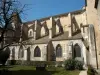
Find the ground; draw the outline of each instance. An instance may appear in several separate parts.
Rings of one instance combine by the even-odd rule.
[[[46,70],[44,71],[36,71],[35,67],[33,66],[8,66],[0,68],[2,69],[6,69],[7,70],[8,69],[10,71],[6,71],[4,72],[6,74],[3,74],[3,72],[2,72],[0,72],[0,75],[71,75],[75,74],[73,75],[79,75],[79,72],[81,72],[77,70],[71,71],[66,71],[64,68],[60,67],[55,68],[55,67],[46,68]]]

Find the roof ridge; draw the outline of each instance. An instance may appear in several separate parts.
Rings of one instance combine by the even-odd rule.
[[[85,11],[85,9],[79,9],[81,10],[77,10],[69,12],[64,13],[51,16],[44,17],[39,19],[36,19],[31,21],[23,22],[23,24],[26,23],[35,22],[36,20],[41,21],[48,19],[51,17],[57,17],[66,15],[70,13],[74,14],[79,13]]]

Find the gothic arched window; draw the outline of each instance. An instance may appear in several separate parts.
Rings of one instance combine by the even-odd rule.
[[[19,57],[17,58],[23,58],[24,57],[24,53],[23,46],[20,46],[19,51]]]
[[[6,53],[6,55],[10,56],[9,60],[11,58],[10,53],[11,51],[9,47],[5,48],[7,49],[4,49]]]
[[[12,51],[12,58],[14,61],[15,57],[15,48],[13,48]]]
[[[30,61],[30,55],[31,57],[30,53],[31,55],[30,48],[31,47],[28,47],[27,50],[27,60]]]
[[[28,37],[33,37],[33,30],[31,29],[29,29],[28,33]]]
[[[75,44],[74,47],[74,58],[79,57],[81,57],[81,49],[79,45],[77,44]]]
[[[62,49],[60,44],[58,44],[56,48],[56,57],[62,57]]]
[[[39,47],[37,46],[34,51],[34,57],[41,57],[41,52]]]

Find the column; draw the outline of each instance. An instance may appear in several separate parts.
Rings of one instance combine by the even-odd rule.
[[[46,61],[47,61],[47,46],[44,46],[44,50],[43,53],[44,51],[43,56],[43,60]]]
[[[72,42],[69,42],[68,47],[68,58],[73,58],[72,51],[73,53],[72,49],[73,51],[72,46],[73,45]]]
[[[27,60],[27,50],[24,50],[24,59],[22,60]]]
[[[35,30],[33,34],[34,36],[33,37],[35,41],[36,39],[36,31]]]
[[[68,29],[69,33],[69,37],[73,36],[72,35],[71,25],[72,23],[71,24],[72,20],[71,22],[72,18],[71,20],[71,14],[69,12],[68,16],[69,22]]]
[[[49,31],[49,39],[52,39],[52,28],[50,28]]]
[[[96,41],[95,38],[94,26],[93,25],[89,25],[89,46],[90,50],[89,48],[90,58],[90,62],[91,60],[90,64],[94,67],[97,67],[96,54],[96,50],[95,46],[96,48],[95,41]]]
[[[72,45],[69,45],[68,56],[68,58],[72,58]]]

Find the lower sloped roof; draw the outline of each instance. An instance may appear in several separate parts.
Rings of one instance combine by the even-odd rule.
[[[34,39],[34,44],[41,44],[48,43],[50,41],[49,36],[45,36],[39,39],[35,40]]]
[[[69,36],[69,32],[67,32],[69,31],[65,32],[62,34],[58,36],[53,38],[52,40],[54,41],[65,40],[73,40],[78,39],[82,39],[82,35],[83,34],[79,33],[71,37],[67,37]]]
[[[69,32],[67,32],[69,31],[65,32],[62,34],[60,34],[56,36],[51,39],[49,39],[49,36],[45,36],[40,38],[36,40],[32,40],[30,39],[25,42],[28,44],[47,44],[50,40],[53,41],[68,40],[71,40],[82,39],[82,35],[83,34],[79,33],[71,37],[67,37],[69,36]]]

